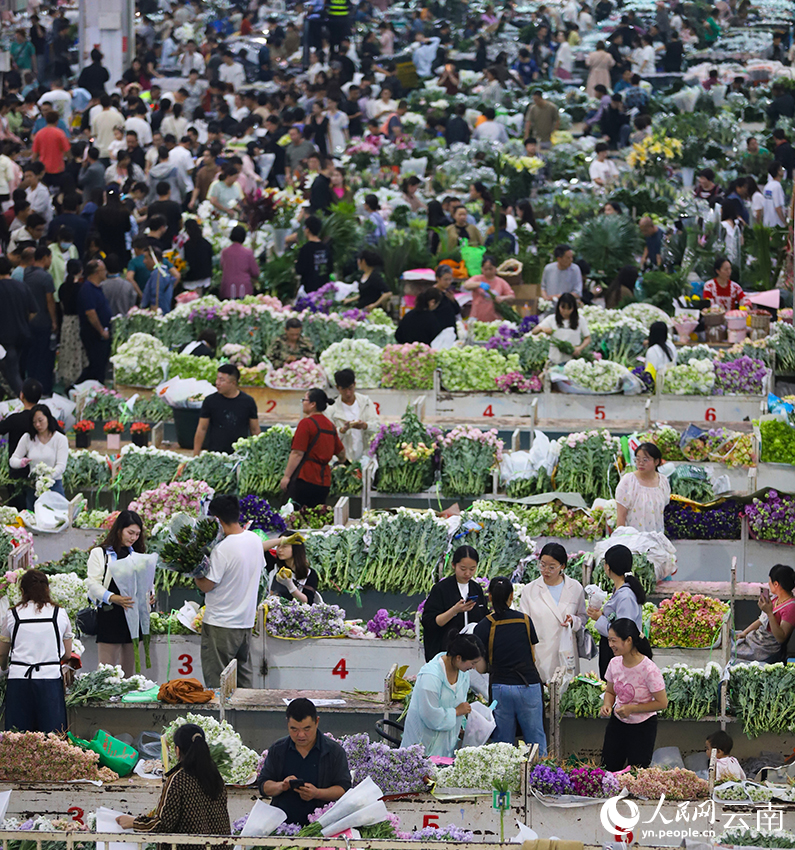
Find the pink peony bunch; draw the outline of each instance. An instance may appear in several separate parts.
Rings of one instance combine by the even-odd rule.
[[[0,738],[0,779],[13,782],[26,781],[73,781],[81,779],[109,782],[119,779],[117,774],[107,768],[99,768],[98,763],[99,757],[97,753],[80,749],[54,733],[46,734],[39,732],[4,732]]]
[[[693,772],[682,768],[664,769],[657,767],[639,769],[634,777],[631,773],[622,774],[617,777],[620,787],[626,787],[631,796],[646,798],[652,800],[658,800],[663,793],[668,800],[693,800],[707,797],[709,793],[709,785],[705,780],[701,779]]]
[[[144,521],[149,527],[159,522],[168,521],[175,513],[184,513],[197,517],[199,513],[200,501],[203,496],[212,496],[213,490],[205,482],[190,479],[186,481],[160,484],[157,488],[145,491],[135,500],[128,505],[128,509],[139,513]]]
[[[457,426],[446,434],[442,441],[442,448],[449,448],[455,443],[463,440],[472,441],[493,449],[496,463],[502,462],[503,454],[503,449],[504,445],[503,441],[499,439],[497,430],[493,429],[486,431],[470,426]]]
[[[286,364],[281,368],[273,370],[268,374],[267,381],[270,386],[279,388],[302,389],[307,389],[315,387],[322,387],[326,385],[326,376],[322,367],[310,358],[303,358],[294,362]]]
[[[381,385],[386,388],[407,389],[431,389],[433,385],[433,374],[437,365],[437,358],[436,351],[424,343],[407,343],[402,345],[393,344],[385,347],[382,354],[382,378]]]

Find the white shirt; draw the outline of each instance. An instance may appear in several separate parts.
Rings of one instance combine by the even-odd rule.
[[[38,213],[44,217],[47,224],[50,223],[54,215],[54,211],[52,203],[52,197],[47,188],[43,183],[39,183],[35,188],[30,187],[25,190],[26,198],[34,212]]]
[[[377,119],[382,115],[392,113],[397,110],[397,102],[391,99],[385,102],[379,97],[378,99],[369,101],[367,108],[368,118],[373,119]]]
[[[646,359],[646,365],[651,364],[657,372],[662,368],[666,368],[677,364],[677,352],[674,346],[670,342],[666,342],[666,348],[671,355],[670,359],[666,356],[660,345],[655,345],[650,347],[647,352]]]
[[[254,627],[259,584],[265,563],[262,541],[257,535],[249,531],[226,536],[213,550],[210,557],[210,567],[205,577],[217,585],[206,594],[204,623],[230,629],[249,629]]]
[[[186,52],[182,56],[179,61],[180,70],[183,77],[188,77],[190,70],[197,70],[201,78],[205,71],[205,62],[203,56],[197,52],[190,54]]]
[[[602,185],[606,185],[619,177],[619,173],[617,167],[613,161],[609,159],[602,161],[596,159],[590,164],[589,171],[590,180],[594,182],[598,179],[602,181]]]
[[[573,52],[571,47],[567,41],[560,43],[556,52],[554,63],[553,62],[555,68],[561,68],[569,73],[573,71],[574,57]]]
[[[348,432],[351,438],[351,450],[350,457],[352,460],[361,458],[363,451],[363,440],[361,430],[352,428]],[[354,399],[353,405],[348,405],[340,400],[340,406],[343,417],[346,421],[356,421],[360,419],[360,407],[358,400]]]
[[[194,186],[191,173],[195,167],[194,159],[190,151],[181,145],[176,145],[169,153],[169,162],[176,166],[179,170],[187,187],[188,191],[192,191]]]
[[[564,318],[562,326],[558,326],[555,314],[544,319],[539,326],[543,328],[553,328],[552,337],[557,340],[570,343],[576,348],[589,334],[587,322],[582,316],[578,316],[578,325],[577,329],[571,329],[569,320]],[[556,345],[550,344],[549,359],[551,363],[556,364],[563,363],[572,359],[572,355],[563,354]]]
[[[11,650],[8,679],[24,679],[30,666],[38,664],[47,665],[31,671],[31,679],[59,679],[61,675],[60,660],[65,653],[64,640],[74,638],[68,615],[62,607],[57,612],[58,639],[57,644],[55,630],[52,620],[56,607],[52,605],[44,605],[39,611],[34,603],[29,603],[16,609],[17,615],[21,621],[36,620],[32,623],[22,622],[19,626],[14,644]],[[4,621],[0,630],[0,639],[10,643],[15,627],[13,609],[7,611]]]
[[[115,137],[113,132],[116,127],[124,128],[126,123],[124,118],[120,112],[114,107],[109,107],[108,109],[104,109],[94,117],[91,122],[91,131],[95,138],[94,144],[99,150],[101,159],[109,156],[108,147]]]
[[[37,102],[40,105],[45,102],[50,103],[59,114],[64,121],[67,127],[71,130],[71,123],[72,111],[71,109],[72,97],[70,93],[61,89],[56,89],[41,96]]]
[[[126,119],[125,126],[125,131],[134,130],[138,135],[138,141],[140,146],[144,148],[152,144],[153,136],[150,124],[144,119],[138,116],[131,116]]]
[[[633,72],[641,76],[651,74],[655,72],[655,61],[656,55],[654,49],[650,44],[633,51],[631,59]]]
[[[752,197],[751,202],[751,211],[752,209],[751,222],[752,225],[756,223],[756,213],[764,210],[764,197],[761,191],[756,191]]]
[[[508,139],[507,132],[505,126],[494,121],[486,120],[476,127],[472,135],[473,139],[507,143]]]
[[[785,196],[780,182],[771,178],[763,190],[763,224],[767,227],[772,227],[784,224],[776,210],[780,207],[786,218],[786,205]]]
[[[10,467],[18,469],[23,467],[21,461],[25,458],[31,460],[27,468],[32,472],[38,463],[42,462],[54,470],[53,477],[57,480],[61,479],[65,470],[69,452],[68,441],[65,435],[60,432],[55,432],[47,443],[42,443],[37,436],[33,437],[26,433],[22,437],[9,461]]]
[[[245,87],[246,83],[245,71],[243,67],[240,63],[234,62],[230,65],[223,63],[219,66],[218,73],[218,78],[225,83],[231,83],[235,92]]]
[[[415,66],[417,75],[421,77],[429,77],[432,73],[432,68],[440,42],[440,38],[434,37],[428,39],[425,43],[419,44],[414,50],[412,54],[412,60]]]

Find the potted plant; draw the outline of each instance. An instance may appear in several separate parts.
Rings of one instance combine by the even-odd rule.
[[[103,429],[107,437],[107,448],[111,451],[117,451],[120,449],[121,435],[124,430],[124,424],[117,420],[110,420],[104,424]]]
[[[133,422],[130,428],[131,437],[133,444],[140,447],[144,447],[148,445],[150,437],[151,425],[145,422]]]
[[[90,420],[84,419],[77,421],[73,427],[75,434],[75,446],[79,449],[88,449],[91,444],[91,438],[92,432],[96,424]]]

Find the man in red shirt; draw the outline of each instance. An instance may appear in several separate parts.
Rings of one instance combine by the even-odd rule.
[[[58,186],[65,167],[65,155],[70,152],[70,143],[63,131],[56,126],[59,119],[59,113],[53,109],[48,112],[45,119],[48,124],[34,136],[32,151],[32,161],[42,161],[45,170],[44,181],[47,186]]]

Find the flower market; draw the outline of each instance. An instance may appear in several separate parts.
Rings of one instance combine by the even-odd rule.
[[[0,287],[9,309],[0,318],[0,831],[4,850],[323,848],[387,850],[524,846],[524,850],[624,850],[652,847],[795,849],[795,153],[795,0],[243,0],[14,0],[0,8]]]

